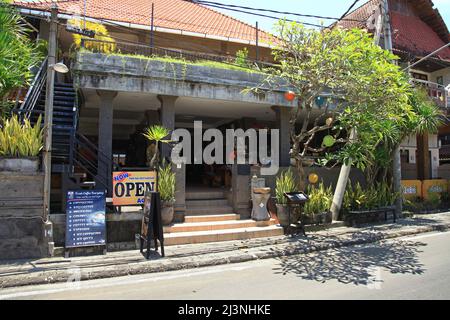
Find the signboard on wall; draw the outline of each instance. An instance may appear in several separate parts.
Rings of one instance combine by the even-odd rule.
[[[106,232],[105,211],[105,202],[106,198],[104,190],[77,190],[77,191],[67,191],[66,216],[66,240],[65,244],[66,248],[92,246],[105,245]]]
[[[113,205],[117,206],[130,205],[139,205],[144,204],[145,191],[156,191],[157,181],[157,176],[156,171],[135,172],[131,171],[122,171],[120,172],[113,172]]]

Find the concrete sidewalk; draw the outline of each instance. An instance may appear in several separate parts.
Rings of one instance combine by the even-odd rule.
[[[443,231],[448,230],[450,223],[450,212],[428,215],[416,215],[412,218],[401,219],[395,224],[368,225],[357,227],[340,227],[323,231],[309,232],[307,238],[300,236],[284,236],[268,238],[166,247],[166,257],[162,258],[157,254],[153,254],[150,260],[146,260],[137,250],[108,253],[104,255],[87,257],[65,258],[59,257],[31,260],[0,261],[0,288],[61,282],[96,279],[148,273],[169,271],[257,260],[289,255],[300,254],[340,247],[375,242],[381,240],[434,231]]]

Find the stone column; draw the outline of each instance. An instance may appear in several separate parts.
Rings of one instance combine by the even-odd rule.
[[[167,128],[171,131],[175,129],[175,103],[178,97],[176,96],[158,95],[158,99],[161,103],[160,115],[160,119],[161,125]],[[161,159],[164,159],[166,157],[170,157],[171,149],[170,145],[165,144],[161,144]]]
[[[98,160],[98,172],[99,178],[103,180],[106,179],[108,187],[108,194],[110,194],[112,189],[112,141],[113,119],[113,103],[114,99],[117,95],[117,91],[96,90],[100,100],[99,110],[98,137],[98,146],[99,152],[103,155],[99,155]]]
[[[427,132],[425,134],[417,136],[417,164],[418,180],[426,180],[430,179],[430,167],[431,167],[430,163],[429,142],[429,137]]]
[[[280,143],[279,141],[280,151],[279,149],[280,155],[280,167],[290,167],[290,151],[291,147],[290,128],[290,110],[288,107],[274,106],[272,108],[276,114],[276,129],[279,129],[279,135]]]
[[[242,219],[249,219],[251,215],[250,208],[250,197],[251,199],[250,190],[250,165],[242,165],[232,164],[232,205],[234,213],[240,214]]]

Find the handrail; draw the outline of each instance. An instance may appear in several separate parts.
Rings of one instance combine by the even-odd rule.
[[[40,67],[33,80],[33,81],[26,94],[24,100],[18,110],[15,110],[21,112],[33,110],[38,100],[46,80],[47,69],[48,61],[48,56],[43,61]]]

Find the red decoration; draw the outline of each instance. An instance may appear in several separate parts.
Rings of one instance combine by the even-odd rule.
[[[287,91],[284,95],[285,99],[289,101],[293,101],[295,98],[295,93],[292,91]]]

